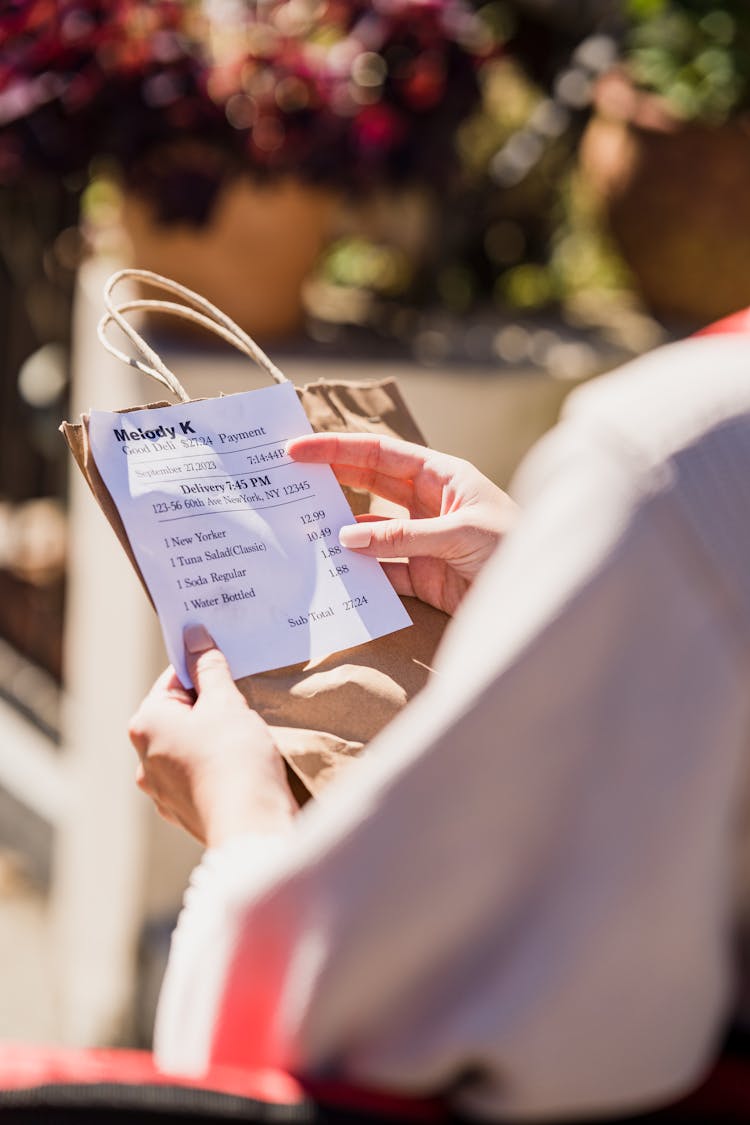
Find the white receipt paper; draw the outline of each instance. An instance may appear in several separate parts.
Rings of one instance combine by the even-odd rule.
[[[91,411],[89,431],[92,451],[101,475],[117,507],[160,620],[168,654],[183,684],[191,685],[184,658],[182,630],[189,623],[203,623],[227,657],[234,678],[319,658],[409,626],[411,621],[377,561],[346,550],[338,544],[338,530],[355,519],[329,466],[293,462],[286,453],[286,442],[312,430],[291,383],[203,401],[121,413]]]

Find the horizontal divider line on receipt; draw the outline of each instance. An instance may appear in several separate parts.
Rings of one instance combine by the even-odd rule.
[[[210,456],[216,454],[213,446],[204,446],[205,453],[199,454],[191,454],[189,449],[178,455],[159,457],[153,457],[149,454],[142,458],[133,457],[129,459],[129,464],[134,464],[186,459],[192,456]],[[221,449],[221,454],[252,451],[274,445],[282,445],[292,439],[286,437],[265,443],[239,449]],[[140,438],[136,441],[150,440]]]
[[[157,523],[172,522],[189,518],[196,518],[208,515],[225,515],[231,512],[240,510],[257,511],[262,512],[270,509],[315,499],[315,494],[307,494],[306,494],[295,499],[274,504],[269,504],[260,506],[240,505],[229,506],[229,508],[220,510],[216,508],[206,511],[192,511],[185,515],[157,520]]]
[[[264,471],[298,464],[300,463],[290,460],[288,461],[281,461],[271,464],[264,464],[259,466],[255,466],[251,469],[240,473],[236,473],[222,472],[179,477],[175,475],[171,476],[163,477],[159,474],[155,477],[149,478],[153,480],[165,480],[171,483],[178,483],[181,481],[211,479],[233,477],[251,476],[260,471]]]

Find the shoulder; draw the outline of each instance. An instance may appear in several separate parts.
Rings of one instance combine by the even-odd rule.
[[[521,466],[513,487],[521,506],[540,507],[565,501],[576,516],[576,531],[585,522],[588,536],[594,536],[590,523],[633,537],[656,531],[659,541],[679,547],[675,558],[683,566],[691,559],[724,590],[750,633],[750,348],[750,338],[740,335],[691,339],[662,347],[580,388],[568,398],[560,423],[539,443]]]
[[[730,336],[693,338],[663,346],[587,384],[569,396],[562,418],[578,427],[610,436],[613,443],[619,441],[651,463],[678,456],[702,443],[718,431],[726,431],[728,424],[750,431],[750,336]]]

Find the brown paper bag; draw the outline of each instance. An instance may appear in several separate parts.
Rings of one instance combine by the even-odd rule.
[[[236,682],[252,707],[274,728],[275,739],[293,775],[295,795],[301,803],[347,766],[359,752],[427,682],[436,649],[448,620],[445,614],[412,597],[403,599],[414,626],[320,660],[245,677]],[[276,381],[286,379],[240,329],[196,294],[147,271],[120,271],[104,287],[108,310],[99,330],[104,344],[122,359],[164,383],[179,399],[190,401],[185,389],[122,315],[135,308],[148,308],[185,316],[224,337],[259,363]],[[393,379],[367,383],[319,381],[297,391],[314,431],[365,432],[396,436],[421,444],[426,444]],[[77,423],[64,422],[60,429],[95,498],[116,533],[150,598],[118,511],[94,462],[88,435],[88,414]],[[115,306],[110,293],[121,278],[133,276],[191,301],[199,310],[170,302],[138,300]],[[125,355],[112,347],[105,334],[109,320],[115,320],[135,344],[146,362]],[[356,515],[370,510],[371,496],[346,489],[347,497]],[[160,401],[126,408],[129,412],[171,404]]]

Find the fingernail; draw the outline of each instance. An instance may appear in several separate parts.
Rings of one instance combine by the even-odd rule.
[[[183,637],[185,646],[188,652],[195,654],[202,652],[214,647],[215,642],[204,626],[200,624],[191,624],[186,626],[183,632]]]
[[[343,546],[349,548],[365,548],[370,545],[372,534],[371,528],[366,524],[344,525],[339,531],[339,543]]]

